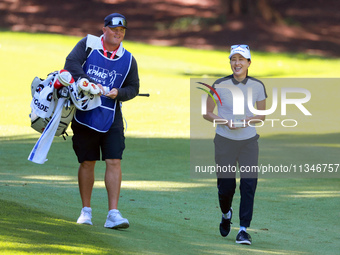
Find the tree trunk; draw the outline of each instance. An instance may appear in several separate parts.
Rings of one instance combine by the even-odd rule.
[[[275,10],[271,5],[270,1],[266,0],[257,0],[257,8],[261,15],[267,22],[271,22],[280,23],[282,20],[282,18],[278,11]]]
[[[278,23],[282,21],[282,18],[278,11],[273,8],[271,4],[271,0],[220,0],[221,11],[227,18],[232,15],[234,17],[238,17],[244,15],[249,17],[259,14],[262,18],[268,22],[273,22]]]

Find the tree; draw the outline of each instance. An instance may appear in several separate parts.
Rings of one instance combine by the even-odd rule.
[[[280,13],[272,7],[272,0],[220,0],[220,3],[223,14],[227,16],[227,17],[231,16],[238,17],[246,15],[247,16],[254,16],[259,15],[268,22],[280,23],[282,20]]]

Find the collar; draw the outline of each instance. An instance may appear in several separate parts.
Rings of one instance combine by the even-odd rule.
[[[246,84],[248,80],[248,76],[246,76],[246,78],[240,82],[238,81],[232,76],[232,81],[234,85],[239,85],[237,84],[242,83],[244,86]]]

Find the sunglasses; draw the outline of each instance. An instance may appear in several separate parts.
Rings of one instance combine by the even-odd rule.
[[[241,45],[233,45],[231,46],[231,50],[241,47],[242,48],[250,50],[249,46],[244,44],[239,44]]]
[[[111,21],[107,23],[106,26],[120,26],[127,27],[127,22],[124,18],[120,17],[114,17],[110,20]]]

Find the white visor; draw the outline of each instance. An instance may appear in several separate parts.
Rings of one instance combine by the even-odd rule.
[[[243,56],[243,57],[247,59],[251,59],[251,56],[250,51],[248,45],[247,47],[243,47],[246,45],[238,45],[238,47],[234,47],[234,48],[232,47],[229,57],[230,60],[231,58],[234,54],[239,54]]]

